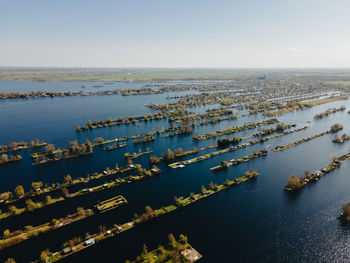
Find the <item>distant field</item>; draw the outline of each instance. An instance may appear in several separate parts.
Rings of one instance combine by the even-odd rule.
[[[239,78],[242,76],[243,71],[234,70],[230,69],[226,70],[218,69],[173,69],[90,69],[30,69],[26,70],[0,69],[0,80],[17,80],[40,81],[139,81],[162,80],[203,80],[207,79],[212,80],[229,80]],[[249,75],[254,73],[246,71],[243,75]]]
[[[173,80],[230,80],[261,77],[261,76],[287,78],[301,77],[312,80],[327,81],[330,83],[345,85],[350,84],[350,70],[346,69],[342,70],[312,69],[192,69],[183,69],[131,68],[98,69],[80,68],[12,68],[0,67],[0,80],[15,80],[38,81],[130,81]]]

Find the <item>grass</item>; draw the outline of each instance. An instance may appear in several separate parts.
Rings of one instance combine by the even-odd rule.
[[[311,106],[315,106],[332,102],[340,100],[346,100],[348,99],[350,95],[342,95],[340,96],[332,96],[325,98],[312,101],[310,101],[302,104],[310,105]]]
[[[133,81],[137,80],[142,81],[159,80],[229,80],[235,79],[241,77],[241,72],[244,71],[246,75],[260,75],[260,73],[253,73],[245,70],[231,69],[174,69],[138,68],[125,68],[103,69],[69,68],[53,69],[45,68],[38,68],[14,69],[8,68],[0,71],[0,80],[15,80],[38,81]]]

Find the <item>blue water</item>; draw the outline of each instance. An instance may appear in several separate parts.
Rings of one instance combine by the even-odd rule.
[[[128,185],[80,197],[2,221],[0,225],[0,232],[8,228],[12,230],[20,229],[27,225],[37,225],[73,212],[79,205],[88,209],[100,201],[121,193],[128,201],[128,205],[25,241],[18,245],[0,252],[0,261],[13,256],[17,262],[26,262],[38,258],[44,247],[56,252],[63,242],[75,236],[96,232],[99,225],[109,226],[130,220],[135,212],[142,213],[146,205],[156,208],[172,203],[174,196],[187,196],[191,192],[199,192],[201,185],[207,186],[210,182],[221,183],[227,179],[242,176],[245,171],[251,168],[258,169],[261,175],[257,181],[244,183],[175,212],[147,223],[67,258],[62,262],[98,262],[103,260],[107,262],[123,262],[127,259],[133,259],[139,254],[144,242],[151,250],[161,243],[165,244],[169,233],[188,235],[190,243],[204,256],[200,262],[350,262],[349,241],[350,229],[337,221],[342,203],[350,201],[349,161],[344,161],[342,167],[320,179],[316,184],[308,185],[298,194],[288,194],[282,188],[291,174],[302,175],[305,169],[316,170],[330,163],[332,155],[341,155],[349,151],[349,142],[339,145],[331,143],[332,135],[327,135],[280,152],[271,152],[271,148],[326,130],[337,121],[345,126],[343,132],[350,133],[349,116],[345,110],[320,120],[313,120],[314,115],[331,107],[350,106],[347,100],[319,106],[277,117],[285,123],[295,123],[299,126],[310,125],[310,129],[233,152],[224,154],[180,169],[172,169],[163,164],[159,165],[162,171],[161,175]],[[88,120],[129,115],[136,116],[154,111],[143,106],[148,103],[166,103],[168,94],[124,97],[119,95],[5,100],[0,100],[0,144],[7,144],[15,140],[29,141],[35,138],[63,147],[67,146],[69,141],[78,140],[81,144],[87,138],[91,139],[101,136],[107,139],[142,133],[169,126],[166,120],[147,122],[139,125],[117,126],[76,133],[75,125],[82,125]],[[150,147],[158,157],[168,149],[181,147],[185,150],[213,144],[217,139],[194,142],[190,136],[157,139],[154,143],[135,146],[130,140],[126,148],[108,152],[95,148],[92,156],[35,167],[31,166],[30,150],[20,152],[24,159],[19,163],[0,167],[0,191],[12,190],[20,183],[28,190],[32,181],[43,181],[49,184],[62,181],[66,173],[76,178],[97,171],[103,171],[106,166],[113,167],[116,162],[123,166],[125,151],[133,152]],[[215,174],[208,170],[222,161],[249,154],[264,148],[269,150],[268,155]],[[195,127],[194,132],[205,133],[267,118],[259,116],[249,116],[212,125]],[[60,89],[75,87],[80,88],[81,84],[76,82],[49,83],[21,82],[11,81],[11,88],[49,89],[55,86]],[[115,83],[113,88],[134,87],[143,83]],[[257,133],[255,129],[241,132],[234,135],[221,137],[243,136]],[[149,168],[147,155],[134,160]],[[95,180],[91,185],[102,184],[106,179]],[[205,107],[191,108],[192,111],[204,111]],[[7,85],[8,81],[0,82],[0,90]],[[76,185],[73,189],[79,189],[85,185]]]

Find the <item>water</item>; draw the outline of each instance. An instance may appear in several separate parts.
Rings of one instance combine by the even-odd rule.
[[[241,176],[250,168],[258,169],[261,175],[257,181],[245,183],[227,190],[175,212],[147,223],[94,246],[64,260],[62,262],[97,262],[103,260],[109,262],[123,262],[127,259],[133,259],[139,254],[144,242],[151,250],[161,243],[167,244],[167,236],[170,232],[177,236],[181,233],[187,234],[190,242],[203,256],[202,262],[350,262],[349,243],[350,229],[340,224],[336,217],[340,214],[341,204],[350,201],[349,161],[344,161],[342,167],[323,177],[317,183],[306,186],[299,194],[288,194],[282,189],[291,174],[302,175],[305,169],[316,170],[330,163],[332,155],[341,155],[348,152],[349,142],[339,145],[331,143],[332,135],[327,135],[280,152],[272,152],[271,148],[326,130],[336,122],[344,124],[344,130],[338,133],[350,133],[349,117],[346,111],[337,113],[321,120],[313,120],[314,115],[331,107],[350,106],[345,100],[277,117],[285,123],[296,123],[299,127],[309,124],[311,128],[301,132],[271,140],[264,143],[221,155],[180,169],[172,169],[163,164],[159,165],[162,175],[120,187],[80,197],[2,221],[0,225],[0,231],[21,229],[26,225],[36,225],[73,213],[78,206],[89,208],[99,202],[121,193],[128,200],[128,204],[112,211],[98,215],[25,241],[13,247],[0,252],[0,261],[13,256],[17,262],[26,262],[38,258],[41,250],[48,248],[52,251],[58,250],[63,242],[75,236],[96,232],[99,225],[111,226],[115,223],[123,223],[131,219],[134,213],[142,213],[146,205],[156,208],[172,203],[174,196],[187,196],[191,192],[199,192],[201,185],[208,186],[209,182],[221,183],[228,179]],[[15,140],[29,141],[35,138],[63,147],[76,138],[80,143],[101,136],[107,139],[152,131],[157,125],[160,129],[169,125],[166,120],[147,122],[139,125],[118,126],[77,133],[74,125],[82,125],[88,120],[130,115],[136,116],[155,111],[145,108],[143,104],[168,102],[166,97],[175,93],[156,95],[123,97],[119,96],[98,96],[4,100],[0,101],[0,144],[7,144]],[[123,155],[126,151],[133,152],[150,147],[158,157],[168,149],[181,147],[185,150],[201,147],[215,143],[216,139],[193,142],[192,135],[182,137],[160,138],[150,144],[134,146],[131,140],[125,148],[109,152],[95,147],[93,156],[57,162],[53,164],[33,167],[30,158],[31,150],[19,152],[23,157],[21,163],[0,167],[0,191],[13,190],[18,183],[28,189],[33,181],[43,181],[49,184],[62,181],[66,174],[78,177],[119,164],[124,165]],[[269,150],[268,155],[214,174],[209,169],[222,161],[244,156],[264,147]],[[194,128],[194,132],[206,133],[250,122],[266,119],[260,116],[252,116]],[[47,88],[55,87],[54,83],[25,82],[31,90],[38,87]],[[255,129],[221,137],[243,136],[257,133]],[[81,87],[79,82],[64,82],[60,88]],[[148,154],[134,161],[148,168]],[[115,83],[113,88],[134,87],[135,83]],[[23,89],[23,82],[11,82],[11,88]],[[95,180],[91,185],[102,184],[106,179]],[[0,91],[8,83],[0,81]],[[204,111],[206,107],[197,107],[195,111]],[[85,185],[77,185],[72,189],[79,189]]]

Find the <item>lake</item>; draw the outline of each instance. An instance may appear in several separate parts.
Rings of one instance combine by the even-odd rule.
[[[284,185],[292,174],[299,176],[307,169],[311,171],[317,170],[330,163],[332,155],[342,155],[349,152],[349,141],[339,145],[331,142],[334,135],[326,135],[280,152],[270,151],[273,147],[291,142],[329,129],[332,124],[339,123],[344,125],[343,133],[350,133],[350,115],[344,110],[320,120],[314,120],[312,116],[332,107],[349,106],[349,101],[339,101],[276,117],[286,124],[296,123],[298,127],[310,125],[309,129],[205,160],[179,169],[172,169],[164,163],[158,165],[162,171],[160,175],[119,187],[79,197],[28,213],[4,220],[0,223],[0,231],[21,229],[28,225],[37,225],[75,212],[77,207],[91,208],[99,202],[120,194],[128,200],[128,204],[105,213],[100,214],[28,240],[0,252],[0,262],[11,256],[18,262],[27,262],[38,258],[43,249],[58,250],[64,242],[75,236],[83,236],[86,232],[95,233],[100,225],[110,226],[129,221],[135,213],[141,214],[147,204],[156,209],[174,202],[174,196],[187,196],[192,192],[199,193],[202,185],[208,186],[211,181],[220,184],[229,179],[240,177],[250,168],[257,169],[260,174],[258,180],[241,184],[162,217],[153,220],[93,246],[61,261],[66,262],[123,262],[127,259],[133,259],[141,253],[142,244],[147,244],[149,250],[156,248],[158,244],[167,244],[167,234],[172,233],[176,236],[182,233],[188,235],[189,243],[204,256],[199,262],[350,262],[350,228],[342,225],[337,219],[343,203],[350,201],[350,161],[344,161],[342,167],[323,177],[316,183],[307,186],[297,193],[291,194],[284,191]],[[149,103],[168,103],[167,96],[182,95],[190,92],[179,92],[156,95],[130,96],[111,95],[107,96],[84,96],[0,100],[0,144],[5,145],[13,141],[29,141],[36,138],[63,148],[76,138],[80,144],[99,136],[109,139],[149,132],[157,128],[170,127],[167,120],[154,121],[76,132],[74,126],[85,124],[88,119],[93,120],[130,116],[141,116],[155,111],[144,106]],[[149,147],[155,156],[160,156],[170,149],[180,148],[187,150],[208,146],[216,143],[217,138],[195,142],[190,134],[171,138],[158,138],[153,142],[143,145],[134,145],[130,139],[125,148],[108,152],[96,146],[92,156],[60,161],[52,164],[32,166],[31,150],[21,151],[23,158],[21,162],[0,167],[0,192],[12,190],[21,183],[28,191],[33,181],[42,181],[49,184],[63,181],[63,177],[68,174],[75,178],[96,172],[102,172],[107,166],[114,167],[116,162],[125,166],[124,152],[144,151]],[[109,84],[89,82],[40,82],[0,81],[0,92],[43,90],[65,91],[70,90],[80,90],[83,84],[87,90],[141,88],[145,83],[138,82],[114,82]],[[194,127],[194,132],[201,134],[268,119],[259,114],[208,125]],[[263,148],[268,149],[268,155],[213,174],[209,169],[222,161],[245,156]],[[220,137],[218,139],[247,136],[256,133],[258,128]],[[149,169],[150,154],[134,160]],[[91,181],[90,186],[98,185],[111,178]],[[190,108],[196,112],[204,112],[208,107]],[[71,189],[79,189],[86,186],[78,185]],[[236,111],[240,116],[245,111]]]

